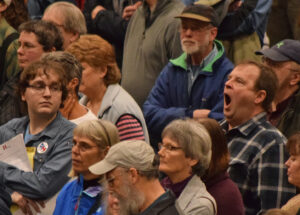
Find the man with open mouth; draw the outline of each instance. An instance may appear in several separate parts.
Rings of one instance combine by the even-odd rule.
[[[231,178],[238,186],[242,195],[246,211],[246,215],[260,214],[270,208],[278,208],[294,195],[295,189],[288,181],[286,175],[286,169],[284,163],[288,157],[285,147],[286,139],[281,132],[268,122],[266,113],[269,109],[274,98],[278,85],[277,77],[272,69],[261,64],[249,61],[236,66],[229,76],[224,88],[224,113],[225,119],[221,123],[227,137],[228,142],[228,146],[231,156],[229,167],[229,173]]]

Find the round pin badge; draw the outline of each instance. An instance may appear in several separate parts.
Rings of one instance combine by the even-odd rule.
[[[40,154],[45,153],[47,151],[48,147],[48,146],[47,142],[44,142],[40,143],[37,147],[37,152]]]

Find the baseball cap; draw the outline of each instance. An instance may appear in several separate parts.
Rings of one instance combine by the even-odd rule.
[[[212,7],[206,5],[198,4],[193,4],[195,5],[190,5],[184,8],[184,9],[180,15],[175,17],[176,18],[186,18],[193,19],[205,22],[211,23],[212,25],[217,27],[218,25],[218,19],[217,15],[215,11]]]
[[[117,167],[129,168],[133,167],[141,171],[146,171],[155,170],[152,164],[154,159],[155,155],[154,151],[151,146],[144,141],[140,140],[130,140],[128,141],[123,141],[116,144],[111,147],[108,152],[104,159],[97,163],[89,167],[89,169],[93,174],[100,175],[104,174],[112,170]]]
[[[294,61],[300,64],[300,41],[290,39],[286,39],[279,42],[270,48],[261,50],[260,51],[256,51],[255,54],[259,55],[263,55],[268,58],[276,62],[289,61]]]

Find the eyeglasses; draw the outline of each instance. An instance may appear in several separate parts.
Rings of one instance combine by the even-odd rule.
[[[44,93],[46,88],[48,87],[48,88],[51,93],[51,94],[55,94],[56,93],[61,92],[62,89],[60,85],[56,84],[48,86],[49,85],[41,84],[31,84],[33,85],[29,85],[26,87],[31,88],[35,91],[40,94],[43,94]]]
[[[80,152],[85,152],[93,148],[97,147],[99,146],[91,146],[85,143],[77,143],[77,142],[73,140],[72,145],[74,147],[76,146]]]
[[[212,28],[211,26],[206,24],[204,25],[192,25],[182,24],[180,30],[181,32],[185,32],[189,29],[193,32],[198,33],[202,33]]]
[[[169,145],[163,145],[162,143],[158,143],[158,146],[159,150],[162,150],[164,147],[168,152],[173,151],[174,151],[182,149],[182,147],[177,147],[167,144]]]

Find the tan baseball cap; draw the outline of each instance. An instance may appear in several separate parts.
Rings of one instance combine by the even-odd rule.
[[[131,140],[129,141],[123,141],[116,144],[111,147],[108,152],[104,159],[97,163],[89,167],[89,169],[93,174],[100,175],[104,174],[112,170],[117,167],[130,168],[136,168],[137,170],[146,171],[155,170],[152,164],[154,159],[155,155],[153,148],[149,144],[144,141],[140,140]]]

